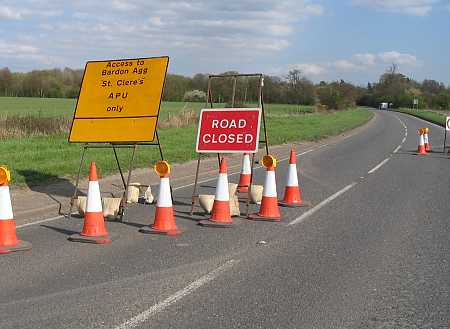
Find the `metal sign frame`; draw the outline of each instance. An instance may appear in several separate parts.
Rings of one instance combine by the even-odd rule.
[[[234,108],[235,104],[237,78],[258,78],[258,107],[261,108],[261,112],[264,134],[263,133],[264,139],[257,142],[260,144],[264,144],[265,152],[267,156],[269,153],[269,145],[267,133],[265,112],[264,107],[264,93],[263,95],[264,78],[262,73],[256,73],[252,74],[233,74],[209,75],[208,80],[208,87],[206,97],[205,107],[215,108],[214,106],[211,82],[215,79],[233,79],[233,85],[231,99],[231,108]],[[198,153],[198,157],[195,177],[194,188],[192,196],[190,215],[193,215],[195,206],[197,205],[199,195],[198,190],[198,183],[200,164],[201,166],[202,153]],[[248,190],[246,205],[246,214],[249,214],[250,196],[253,178],[255,159],[255,153],[253,153],[251,160],[251,167],[250,184]],[[220,152],[217,154],[218,166],[220,166]],[[261,126],[260,128],[259,127],[261,133]]]
[[[70,133],[68,141],[71,143],[84,143],[81,156],[73,195],[70,200],[70,207],[68,213],[64,215],[69,219],[71,219],[74,202],[77,197],[78,190],[81,172],[83,167],[85,155],[88,149],[112,148],[116,162],[121,178],[123,184],[124,190],[118,213],[121,222],[122,221],[127,203],[128,192],[134,164],[135,156],[138,146],[158,146],[160,157],[164,161],[164,157],[158,134],[158,127],[161,103],[165,87],[169,62],[169,56],[158,56],[160,57],[142,58],[138,59],[167,58],[167,64],[164,76],[157,116],[156,120],[156,124],[152,141],[144,142],[106,142],[70,142]],[[117,155],[117,148],[132,148],[133,150],[129,163],[127,180],[125,180],[124,174]],[[75,110],[70,132],[72,131],[73,123],[75,119],[76,109]],[[121,61],[126,60],[139,60],[137,59],[120,59]],[[82,84],[80,86],[79,96],[81,94]],[[90,61],[93,62],[106,62],[104,61]],[[83,75],[83,79],[86,72],[86,67]],[[109,60],[112,61],[120,61],[119,60]],[[78,104],[78,98],[77,100],[77,106]]]

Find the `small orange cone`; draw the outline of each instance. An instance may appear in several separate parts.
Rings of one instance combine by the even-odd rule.
[[[149,234],[154,234],[177,235],[181,233],[178,229],[175,222],[173,208],[170,184],[169,176],[170,172],[170,166],[167,161],[161,160],[163,161],[158,161],[154,168],[156,172],[160,177],[159,195],[158,195],[156,208],[154,218],[154,223],[149,227],[141,228],[138,232]]]
[[[267,168],[261,203],[259,213],[251,214],[247,217],[252,220],[271,221],[280,221],[281,217],[278,205],[275,174],[276,160],[273,156],[269,155],[264,156],[262,161],[263,165]]]
[[[297,158],[295,150],[291,150],[289,162],[288,172],[283,201],[278,202],[283,206],[292,207],[296,207],[309,206],[310,204],[309,202],[302,200],[300,187],[299,186],[298,179],[296,161],[297,163]]]
[[[103,244],[111,243],[112,241],[106,229],[103,213],[101,197],[95,162],[91,162],[90,165],[89,182],[83,230],[80,234],[74,234],[67,238],[71,241],[88,243]]]
[[[429,137],[428,132],[429,134],[429,128],[424,128],[424,141],[425,151],[427,152],[431,152],[431,145],[429,141]]]
[[[427,154],[424,143],[424,130],[425,129],[422,128],[418,129],[419,137],[419,139],[418,154]]]
[[[238,192],[242,193],[246,193],[248,192],[248,188],[250,184],[251,178],[251,171],[250,154],[246,153],[244,153],[242,166],[242,170],[240,174],[240,178],[238,186]]]
[[[8,169],[4,166],[0,166],[0,254],[4,254],[12,252],[30,250],[33,246],[28,242],[17,239],[16,232],[15,222],[13,218],[13,214],[10,196],[9,185],[11,175]]]
[[[219,174],[214,201],[211,218],[207,220],[201,220],[198,225],[213,227],[232,227],[232,221],[230,209],[229,194],[228,183],[227,166],[227,162],[225,158],[222,158],[220,163]]]

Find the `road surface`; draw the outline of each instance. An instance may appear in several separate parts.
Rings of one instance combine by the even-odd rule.
[[[128,210],[125,223],[107,222],[108,231],[116,237],[111,245],[92,245],[67,242],[67,236],[82,229],[82,219],[60,219],[18,229],[19,238],[33,243],[33,251],[2,256],[0,270],[0,328],[216,328],[450,328],[450,248],[449,237],[450,209],[449,195],[450,157],[438,152],[417,156],[417,128],[430,126],[432,148],[437,151],[443,146],[442,129],[406,115],[376,110],[376,117],[360,132],[336,144],[324,145],[300,151],[300,179],[304,198],[313,203],[309,208],[282,208],[282,223],[269,223],[235,219],[233,229],[203,228],[197,225],[200,215],[191,218],[188,214],[192,185],[174,189],[177,223],[183,234],[176,237],[144,235],[137,230],[152,221],[153,206],[138,205]],[[277,168],[278,194],[282,196],[287,163],[284,159]],[[202,183],[202,192],[214,192],[215,179]],[[262,182],[265,170],[258,169],[255,180]],[[239,175],[231,175],[229,181],[236,181]]]

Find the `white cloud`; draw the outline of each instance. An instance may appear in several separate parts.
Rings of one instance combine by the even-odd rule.
[[[135,10],[136,8],[136,6],[128,1],[126,0],[113,0],[112,3],[113,8],[118,10],[120,11],[124,11]]]
[[[426,16],[430,14],[433,9],[433,6],[439,3],[441,0],[353,0],[353,4],[369,7],[375,8],[376,10],[394,13],[411,15],[414,16]]]
[[[313,76],[320,75],[326,72],[326,68],[322,65],[311,63],[305,63],[303,64],[298,64],[292,65],[293,70],[294,69],[298,69],[304,74],[307,76]]]
[[[360,63],[360,64],[367,65],[371,66],[376,64],[377,55],[369,53],[359,53],[354,55],[353,56],[353,57],[356,61]]]
[[[333,65],[337,70],[342,71],[353,71],[361,69],[361,67],[357,65],[350,60],[342,59],[343,60],[338,60],[333,63]]]
[[[20,11],[14,10],[9,7],[5,6],[1,6],[0,9],[0,18],[17,20],[22,18],[22,15]]]
[[[297,28],[299,23],[310,17],[321,16],[325,9],[315,0],[230,0],[226,1],[220,0],[109,0],[80,0],[76,1],[62,0],[21,0],[20,11],[16,0],[3,0],[0,9],[0,16],[18,19],[22,18],[31,38],[30,45],[41,49],[42,55],[59,62],[61,60],[60,66],[81,66],[85,60],[110,58],[150,56],[168,54],[177,57],[178,61],[188,62],[195,58],[197,63],[226,63],[231,67],[235,62],[242,67],[242,63],[254,63],[261,57],[268,57],[290,47],[294,40],[299,40]],[[18,36],[9,34],[9,41],[17,43]],[[202,68],[192,68],[193,73]]]
[[[416,56],[411,54],[396,52],[398,51],[387,51],[389,52],[385,52],[378,54],[378,58],[380,58],[384,63],[388,63],[401,64],[413,66],[418,64],[418,61]]]
[[[342,76],[342,74],[353,74],[361,72],[381,72],[385,70],[387,66],[393,63],[407,68],[416,67],[421,64],[415,55],[393,51],[385,51],[387,52],[373,53],[368,52],[362,53],[357,53],[347,58],[321,63],[306,63],[291,65],[287,69],[299,69],[307,76],[313,77],[317,76],[324,77],[324,75],[329,76]]]
[[[5,42],[0,40],[0,57],[19,56],[24,56],[28,54],[30,54],[34,55],[40,52],[38,48],[28,44],[22,44]]]

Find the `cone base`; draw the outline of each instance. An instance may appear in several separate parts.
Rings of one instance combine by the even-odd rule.
[[[249,220],[262,221],[268,221],[277,222],[281,221],[281,216],[279,217],[268,217],[262,216],[257,213],[253,213],[255,214],[249,214],[248,217]]]
[[[4,254],[14,252],[20,251],[24,251],[31,250],[32,248],[32,244],[26,241],[19,240],[17,245],[13,246],[0,246],[0,254]]]
[[[70,236],[69,236],[68,240],[74,242],[88,243],[99,244],[108,244],[112,242],[112,238],[108,235],[102,236],[87,236],[79,234],[74,234]]]
[[[311,206],[311,202],[302,200],[304,201],[302,201],[297,203],[289,203],[285,201],[279,201],[278,203],[280,206],[292,208],[303,207],[307,207]]]
[[[146,227],[139,229],[139,233],[150,234],[171,235],[177,235],[181,234],[181,231],[177,229],[175,230],[164,230],[156,229],[151,226],[150,227]]]
[[[231,222],[220,222],[209,219],[205,219],[198,222],[198,226],[199,225],[207,227],[225,228],[229,228],[233,227],[233,223]]]

